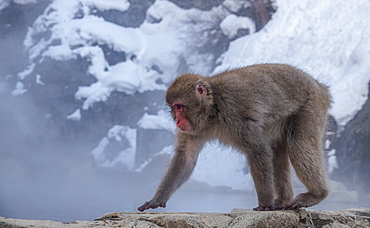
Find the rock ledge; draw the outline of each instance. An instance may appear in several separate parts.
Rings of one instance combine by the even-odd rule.
[[[303,209],[292,211],[278,211],[258,212],[242,209],[235,209],[228,213],[143,213],[123,212],[109,213],[93,221],[78,221],[67,223],[42,220],[29,220],[15,219],[0,217],[0,227],[99,227],[181,227],[275,227],[370,227],[370,209],[364,208],[355,208],[341,211],[320,211],[307,209]]]

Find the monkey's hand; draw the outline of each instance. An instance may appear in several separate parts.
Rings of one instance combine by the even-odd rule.
[[[141,206],[137,209],[142,212],[146,210],[152,208],[150,209],[154,209],[160,207],[166,208],[164,207],[166,207],[166,203],[164,202],[159,203],[157,202],[153,202],[153,200],[146,202]]]

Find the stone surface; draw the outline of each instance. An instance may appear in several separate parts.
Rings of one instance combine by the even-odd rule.
[[[320,211],[305,209],[290,211],[277,211],[259,212],[243,209],[235,209],[228,213],[143,213],[123,212],[109,213],[93,221],[78,221],[66,223],[42,220],[25,220],[0,217],[0,227],[12,227],[16,228],[21,227],[144,227],[175,227],[179,228],[196,227],[370,227],[370,209],[364,208],[356,208],[352,209],[337,211]]]

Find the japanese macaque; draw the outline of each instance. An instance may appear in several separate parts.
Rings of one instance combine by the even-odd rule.
[[[287,209],[297,209],[303,207],[309,207],[319,203],[329,194],[322,154],[322,141],[326,126],[327,113],[331,103],[331,97],[326,86],[320,83],[304,72],[289,65],[277,64],[260,64],[232,70],[210,77],[205,77],[194,74],[186,74],[179,77],[170,85],[166,95],[166,101],[171,110],[172,116],[178,128],[176,138],[175,153],[165,174],[153,198],[138,208],[140,212],[151,208],[166,207],[166,203],[170,197],[191,175],[196,164],[199,152],[207,141],[217,139],[225,145],[230,145],[246,155],[258,198],[258,206],[252,210],[261,211]],[[291,163],[299,179],[307,187],[307,192],[294,196],[290,175],[290,165]]]

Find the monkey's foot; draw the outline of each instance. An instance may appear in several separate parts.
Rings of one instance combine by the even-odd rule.
[[[303,201],[296,201],[294,200],[285,207],[285,210],[293,210],[298,209],[304,207],[308,207],[304,205]]]
[[[313,193],[307,192],[306,193],[302,193],[296,196],[285,208],[285,209],[289,210],[293,210],[298,209],[304,207],[309,207],[315,205],[319,203],[326,197],[327,193],[325,192],[321,195],[319,196],[311,194]]]
[[[163,207],[164,208],[166,207],[166,203],[157,203],[149,201],[147,202],[146,202],[141,206],[137,209],[142,212],[146,210],[152,208],[150,209],[155,209],[159,207]]]
[[[260,206],[259,206],[255,208],[253,208],[253,211],[273,211],[278,209],[273,206],[264,207]]]
[[[285,210],[288,204],[292,201],[293,197],[284,197],[284,199],[278,198],[274,200],[275,211],[276,210]]]

